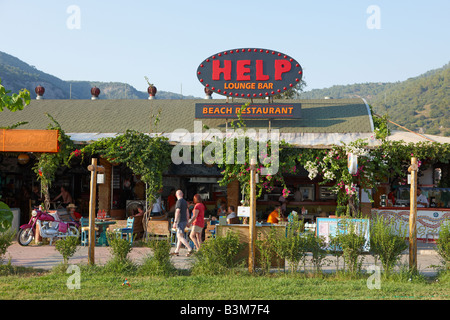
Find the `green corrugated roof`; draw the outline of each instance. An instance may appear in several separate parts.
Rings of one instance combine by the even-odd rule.
[[[227,100],[157,100],[47,100],[34,100],[21,111],[13,112],[6,110],[0,113],[0,127],[8,126],[25,120],[29,124],[19,127],[23,129],[45,129],[51,121],[44,113],[48,113],[58,121],[67,133],[119,133],[131,129],[143,132],[149,132],[152,114],[157,114],[161,110],[160,120],[157,131],[166,133],[182,128],[193,132],[195,116],[195,103],[225,103]],[[371,117],[368,113],[368,107],[362,99],[323,99],[319,100],[284,100],[288,103],[302,103],[302,119],[271,120],[271,128],[278,128],[281,133],[369,133],[373,131]],[[211,128],[225,129],[225,119],[202,119],[203,124]],[[268,128],[269,120],[245,120],[248,128]],[[236,100],[232,103],[240,103],[244,104],[247,100]],[[257,100],[258,103],[269,103],[264,100]],[[276,102],[283,103],[284,99]]]

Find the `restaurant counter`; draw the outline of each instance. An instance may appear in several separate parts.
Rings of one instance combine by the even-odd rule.
[[[417,239],[420,240],[427,241],[431,239],[437,239],[439,233],[440,227],[445,220],[450,220],[450,208],[417,208],[417,216],[416,220],[417,226]],[[381,215],[387,218],[394,223],[395,228],[400,234],[400,231],[405,232],[407,237],[409,236],[409,223],[410,207],[381,207],[379,208],[373,208],[371,211],[372,216]]]

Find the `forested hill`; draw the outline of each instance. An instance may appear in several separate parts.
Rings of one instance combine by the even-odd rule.
[[[411,130],[432,134],[450,136],[450,62],[439,69],[432,70],[413,78],[410,78],[404,81],[392,83],[367,83],[347,85],[338,85],[323,89],[317,89],[305,92],[301,94],[301,98],[316,99],[327,97],[336,98],[363,97],[372,106],[375,113],[381,115],[388,114],[390,120],[399,124]],[[392,125],[391,128],[396,129]]]
[[[39,84],[45,88],[44,97],[48,99],[91,99],[90,89],[96,85],[101,91],[100,98],[107,99],[148,99],[148,92],[139,91],[129,84],[117,82],[75,81],[65,81],[39,70],[15,57],[0,51],[0,77],[2,84],[10,91],[17,92],[21,89],[25,88],[30,91],[32,98],[36,97],[35,89]],[[157,96],[158,99],[193,99],[196,97],[190,96],[183,96],[180,94],[164,91],[158,89]],[[144,74],[141,79],[144,83]]]

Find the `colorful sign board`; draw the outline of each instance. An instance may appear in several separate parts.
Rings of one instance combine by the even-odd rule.
[[[195,119],[203,119],[207,118],[214,119],[220,118],[227,119],[231,119],[238,118],[238,114],[240,113],[242,118],[253,119],[274,119],[272,118],[296,119],[301,118],[301,103],[271,103],[269,104],[265,103],[259,104],[257,103],[249,105],[242,109],[242,104],[226,103],[219,104],[215,103],[195,103]]]
[[[57,130],[35,130],[13,129],[0,129],[0,152],[36,152],[55,153],[59,151],[58,139],[59,131]]]
[[[359,235],[363,235],[365,239],[365,242],[363,247],[363,251],[368,252],[370,248],[370,224],[369,219],[338,218],[317,218],[316,221],[317,226],[316,229],[317,236],[324,238],[327,245],[331,244],[330,243],[331,237],[335,237],[340,234],[346,234],[350,228],[354,228],[355,232]]]
[[[282,93],[292,88],[300,82],[303,74],[302,69],[299,63],[291,57],[283,53],[272,50],[257,48],[242,48],[223,51],[206,58],[199,66],[197,70],[197,76],[200,82],[207,88],[214,92],[225,96],[247,98],[269,97]]]

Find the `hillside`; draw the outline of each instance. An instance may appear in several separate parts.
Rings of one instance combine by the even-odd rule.
[[[149,93],[137,90],[132,86],[126,83],[114,82],[82,81],[66,81],[41,71],[15,57],[0,51],[0,77],[2,84],[9,90],[17,92],[24,87],[30,91],[32,98],[36,97],[35,89],[39,84],[46,89],[44,97],[48,99],[91,99],[90,89],[95,85],[101,90],[100,99],[147,99]],[[157,95],[157,99],[194,99],[197,97],[189,96],[183,96],[180,94],[158,90]],[[145,81],[143,76],[142,81]]]
[[[368,103],[372,106],[375,113],[381,115],[388,114],[390,120],[417,132],[422,132],[430,134],[450,136],[450,63],[440,68],[433,70],[427,72],[414,78],[410,78],[404,81],[392,83],[369,83],[335,86],[323,89],[317,89],[301,93],[301,98],[317,99],[327,97],[338,98],[361,97],[366,99]]]

